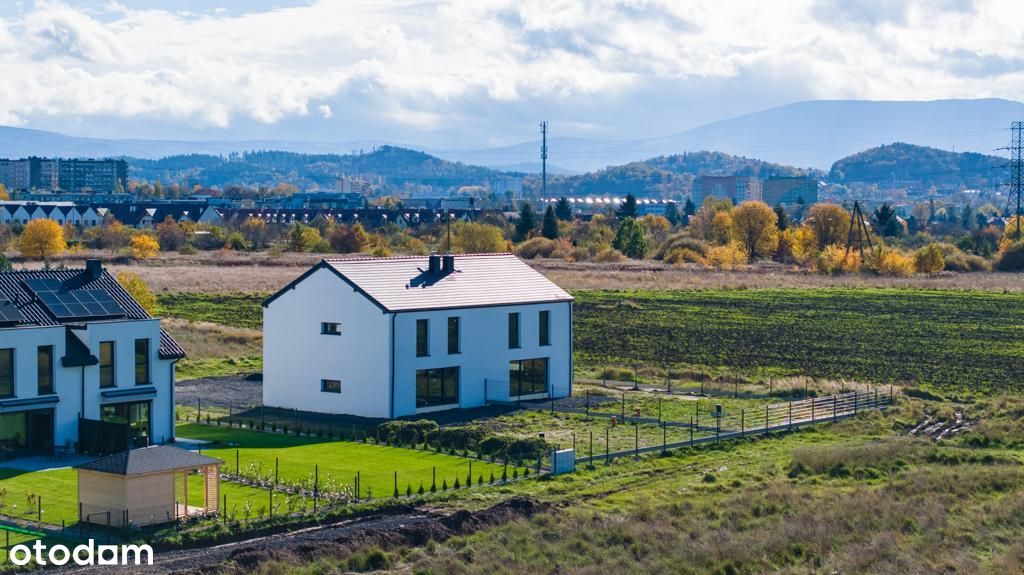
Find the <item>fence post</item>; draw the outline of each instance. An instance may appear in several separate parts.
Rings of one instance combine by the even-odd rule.
[[[197,398],[197,418],[196,422],[199,423],[201,422],[201,398]]]
[[[551,398],[551,414],[554,414],[555,408],[555,400],[553,396]]]
[[[38,521],[38,525],[41,529],[42,519],[42,495],[37,498],[37,509]]]
[[[586,420],[589,421],[590,398],[589,387],[586,391]]]
[[[854,394],[854,415],[856,416],[858,412],[858,393],[855,389]]]
[[[702,368],[700,378],[700,396],[704,396],[704,382],[705,374],[704,376],[704,371]]]
[[[227,494],[223,494],[223,506],[222,513],[223,521],[226,525],[228,517],[228,505],[227,507],[228,498]]]
[[[624,423],[625,421],[625,392],[621,392],[621,418]]]
[[[606,452],[605,456],[606,462],[606,466],[610,461],[610,429],[606,427]]]
[[[893,387],[890,383],[890,405],[893,405],[894,403],[894,392]]]
[[[878,409],[879,405],[878,400],[878,391],[877,386],[874,391],[875,393],[874,404],[873,408]]]
[[[274,483],[276,486],[279,482],[279,457],[275,457],[275,468]]]
[[[635,459],[639,459],[639,434],[638,432],[639,428],[639,424],[635,422],[634,426],[635,434]]]
[[[745,409],[741,409],[741,436],[742,438],[745,434]]]
[[[812,424],[816,420],[815,413],[815,406],[816,402],[813,398],[809,401],[811,401],[811,420]]]
[[[833,422],[837,421],[838,395],[833,395]]]
[[[239,459],[239,451],[240,450],[236,449],[236,480],[238,480],[240,476]]]
[[[690,424],[689,428],[690,434],[690,445],[692,446],[694,439],[694,420],[692,416],[690,419]]]
[[[269,519],[273,519],[273,499],[274,487],[275,486],[271,485],[269,491]]]
[[[770,376],[769,381],[769,393],[768,395],[770,398],[773,394],[773,376]]]
[[[577,449],[576,440],[576,435],[574,431],[572,434],[572,441],[574,456],[575,458],[576,447]]]
[[[789,422],[788,427],[789,431],[792,431],[793,420],[792,417],[792,402],[789,402],[788,406],[789,408]],[[813,407],[813,403],[812,401],[812,405]]]
[[[314,488],[314,513],[316,513],[318,509],[319,490],[318,487],[318,463],[315,467]]]
[[[738,376],[734,374],[734,398],[738,400]]]
[[[667,427],[663,425],[662,424],[663,434],[663,448],[662,450],[663,454],[666,450],[667,440]]]
[[[662,398],[659,398],[658,409],[658,420],[659,424],[661,424],[663,419],[662,412]]]
[[[592,466],[593,464],[593,432],[594,431],[590,430],[589,449],[589,459],[588,464]]]

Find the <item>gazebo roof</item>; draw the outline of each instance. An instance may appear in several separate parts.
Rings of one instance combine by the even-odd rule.
[[[165,471],[174,471],[212,465],[223,464],[221,460],[191,452],[186,450],[171,446],[152,446],[125,451],[75,466],[76,469],[128,476],[141,475]]]

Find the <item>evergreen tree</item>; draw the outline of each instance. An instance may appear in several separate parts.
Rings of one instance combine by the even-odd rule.
[[[688,197],[684,205],[684,215],[688,217],[694,215],[696,211],[696,207],[692,199]]]
[[[621,223],[612,242],[612,246],[628,257],[634,259],[642,259],[646,251],[646,239],[643,226],[634,218],[626,218]]]
[[[558,220],[556,217],[554,208],[549,204],[546,209],[544,214],[542,226],[542,233],[543,237],[553,240],[559,238]]]
[[[680,215],[677,206],[676,202],[668,202],[666,209],[665,216],[669,223],[674,226],[680,224]]]
[[[962,211],[961,216],[961,223],[964,228],[968,230],[971,229],[975,219],[970,205],[965,205]]]
[[[529,237],[529,235],[536,226],[536,217],[532,207],[529,203],[523,203],[520,209],[519,218],[515,227],[515,231],[516,241],[523,241]]]
[[[617,212],[617,217],[622,220],[630,218],[636,218],[638,214],[637,209],[637,202],[635,197],[630,192],[626,197],[624,202],[622,203]]]
[[[573,211],[570,203],[567,198],[563,196],[558,201],[555,207],[555,214],[559,220],[568,221],[573,220]]]
[[[776,224],[777,228],[780,232],[784,231],[788,228],[789,222],[789,218],[787,214],[781,205],[775,207],[774,210],[776,214],[777,220]]]

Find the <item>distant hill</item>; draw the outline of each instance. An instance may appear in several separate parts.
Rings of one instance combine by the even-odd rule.
[[[976,99],[972,100],[894,101],[821,100],[795,103],[714,122],[663,137],[639,139],[605,140],[559,136],[561,123],[551,122],[552,136],[549,140],[549,164],[552,172],[571,171],[580,173],[661,156],[670,156],[698,150],[716,150],[733,155],[753,157],[784,165],[828,169],[835,161],[869,147],[897,141],[931,147],[983,153],[1008,144],[1010,122],[1024,119],[1024,103],[998,99]],[[221,155],[248,150],[280,150],[317,154],[345,154],[386,145],[420,150],[437,157],[473,165],[494,166],[502,170],[539,172],[540,139],[502,147],[455,150],[369,140],[330,142],[302,142],[279,140],[225,141],[192,141],[83,138],[36,130],[0,127],[0,157],[20,157],[28,155],[79,157],[127,156],[150,159],[192,153]]]
[[[422,152],[390,146],[383,146],[367,153],[343,155],[333,154],[307,154],[279,151],[255,151],[221,156],[198,154],[172,156],[156,160],[130,159],[130,176],[136,179],[169,183],[200,184],[204,186],[224,186],[232,184],[252,186],[272,186],[282,182],[291,183],[303,189],[332,188],[339,174],[381,176],[390,184],[399,186],[409,183],[419,183],[447,187],[478,184],[493,179],[505,177],[511,174],[482,167],[447,161]]]
[[[971,152],[962,153],[903,143],[894,143],[873,148],[851,155],[834,163],[829,173],[829,181],[846,185],[863,184],[877,184],[885,186],[900,186],[923,189],[934,186],[941,189],[978,188],[992,187],[1006,182],[1009,176],[1008,159]]]
[[[719,152],[702,151],[660,157],[608,168],[576,176],[548,176],[548,196],[605,195],[623,195],[631,193],[638,197],[659,196],[689,192],[696,175],[745,175],[763,178],[775,176],[808,176],[816,178],[825,178],[824,172],[781,165]],[[539,191],[541,183],[539,177],[531,176],[524,181],[524,191]]]

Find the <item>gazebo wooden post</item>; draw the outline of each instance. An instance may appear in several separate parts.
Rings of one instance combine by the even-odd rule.
[[[183,491],[184,495],[183,499],[184,515],[187,518],[189,514],[188,511],[188,470],[183,470]]]

